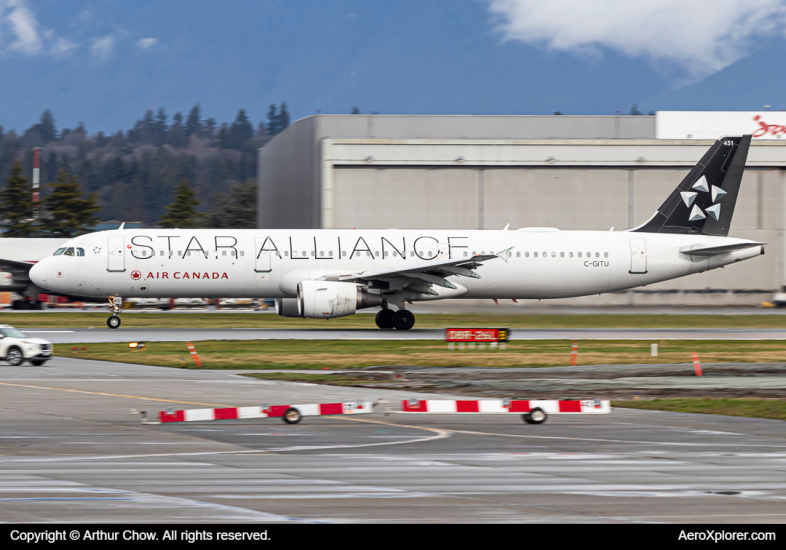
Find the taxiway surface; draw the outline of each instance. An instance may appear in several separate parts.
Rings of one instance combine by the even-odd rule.
[[[444,340],[445,331],[441,329],[415,329],[404,331],[372,329],[270,329],[248,328],[212,329],[176,329],[154,328],[149,329],[123,328],[113,330],[106,328],[80,328],[66,329],[44,328],[23,329],[26,334],[47,339],[55,343],[83,343],[149,341],[248,340],[285,339],[308,340],[328,340],[339,339],[362,340]],[[786,329],[638,329],[510,329],[510,340],[543,340],[556,339],[579,340],[587,339],[602,340],[786,340]]]
[[[301,425],[286,425],[275,419],[142,426],[130,408],[154,412],[162,409],[387,398],[391,400],[413,397],[408,393],[368,388],[336,387],[261,381],[219,371],[200,371],[56,358],[44,367],[0,367],[0,521],[232,522],[249,521],[298,522],[770,522],[786,520],[786,424],[780,421],[618,409],[608,416],[555,416],[539,427],[524,424],[518,416],[367,415],[352,417],[306,418]]]

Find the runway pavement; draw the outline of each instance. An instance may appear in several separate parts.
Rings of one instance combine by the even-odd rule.
[[[349,339],[360,340],[444,340],[444,329],[414,329],[407,331],[368,329],[268,329],[246,328],[224,329],[164,329],[160,328],[142,329],[133,328],[112,330],[107,328],[76,328],[72,329],[30,328],[23,331],[33,337],[41,337],[56,343],[82,343],[148,341],[248,340],[284,339],[315,340]],[[511,329],[510,340],[540,340],[557,339],[580,340],[585,339],[620,340],[786,340],[786,329],[593,329],[589,328],[575,329]]]
[[[302,424],[289,426],[276,419],[143,426],[129,408],[151,411],[173,408],[411,397],[409,393],[373,389],[267,382],[216,371],[199,371],[55,358],[45,367],[0,367],[0,521],[354,522],[777,522],[786,520],[786,424],[779,421],[619,409],[606,417],[556,416],[540,426],[527,425],[516,416],[371,415],[352,417],[306,418]]]

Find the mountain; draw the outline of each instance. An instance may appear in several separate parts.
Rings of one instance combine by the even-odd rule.
[[[287,101],[295,119],[320,111],[324,113],[348,113],[356,105],[364,112],[395,113],[516,114],[550,114],[555,111],[593,115],[626,111],[640,98],[668,90],[669,82],[646,62],[607,52],[601,57],[586,58],[506,41],[495,30],[485,2],[445,0],[333,0],[273,0],[237,2],[170,0],[73,0],[67,3],[50,0],[35,5],[40,26],[74,45],[65,56],[7,54],[0,57],[3,77],[0,122],[6,130],[26,128],[47,108],[52,109],[59,127],[73,127],[82,121],[90,133],[128,128],[149,109],[166,108],[169,115],[200,103],[204,116],[229,121],[242,106],[256,123],[263,118],[271,102]]]

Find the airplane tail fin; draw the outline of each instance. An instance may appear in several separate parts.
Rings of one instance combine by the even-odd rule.
[[[750,134],[739,137],[724,137],[717,141],[694,167],[649,220],[640,226],[629,230],[633,232],[656,233],[702,234],[721,236],[727,236],[729,231],[751,140]]]

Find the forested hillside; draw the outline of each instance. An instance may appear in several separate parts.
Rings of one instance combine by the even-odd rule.
[[[59,170],[63,169],[69,177],[76,176],[84,195],[97,193],[100,209],[97,215],[102,220],[142,221],[147,225],[157,225],[173,200],[175,189],[183,179],[187,179],[199,202],[198,210],[216,226],[232,222],[220,219],[236,197],[249,195],[248,189],[241,191],[239,184],[249,183],[256,175],[256,150],[289,125],[289,114],[285,102],[279,106],[271,105],[266,120],[255,125],[241,108],[232,123],[219,123],[212,118],[204,119],[199,106],[195,105],[185,117],[179,112],[170,117],[163,108],[147,112],[128,130],[106,136],[102,131],[92,135],[82,126],[58,130],[53,114],[48,110],[43,113],[39,122],[20,134],[0,128],[0,190],[5,189],[15,159],[21,160],[24,176],[32,177],[33,147],[41,147],[41,192],[43,201],[51,191]]]

